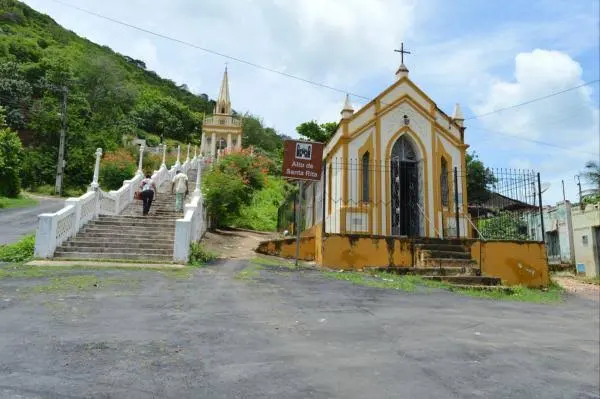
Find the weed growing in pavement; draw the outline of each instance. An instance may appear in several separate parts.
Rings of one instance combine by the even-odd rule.
[[[194,266],[202,266],[210,262],[215,260],[218,256],[216,254],[204,248],[202,244],[196,242],[190,243],[190,250],[189,265]]]
[[[35,235],[27,235],[19,241],[13,244],[3,245],[0,246],[0,261],[7,262],[23,262],[33,257],[34,252],[35,240]]]

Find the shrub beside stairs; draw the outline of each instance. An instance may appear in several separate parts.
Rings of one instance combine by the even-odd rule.
[[[119,215],[109,216],[104,214],[95,220],[91,221],[72,238],[68,240],[56,249],[54,257],[66,260],[115,260],[168,263],[173,262],[174,239],[176,220],[183,217],[183,212],[175,212],[175,195],[171,193],[171,182],[165,182],[159,189],[156,198],[152,204],[149,216],[142,216],[142,201],[135,200]],[[190,193],[195,188],[196,170],[189,170],[188,174]]]

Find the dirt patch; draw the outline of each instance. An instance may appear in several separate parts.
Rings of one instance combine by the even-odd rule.
[[[559,277],[557,276],[552,279],[569,293],[589,299],[600,301],[600,286],[592,284],[579,281],[577,279],[570,277]]]
[[[210,251],[217,253],[220,258],[230,258],[249,259],[256,256],[255,250],[260,242],[281,237],[278,233],[264,232],[236,229],[229,230],[216,230],[211,232],[207,232],[201,243]]]

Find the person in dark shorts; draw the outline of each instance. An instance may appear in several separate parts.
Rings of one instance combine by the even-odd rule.
[[[151,174],[147,174],[145,178],[142,180],[140,185],[141,189],[141,196],[143,204],[143,216],[148,216],[149,212],[152,202],[155,198],[155,194],[157,190],[155,184],[151,178]]]

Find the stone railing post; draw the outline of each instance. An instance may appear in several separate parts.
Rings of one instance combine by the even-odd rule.
[[[99,187],[99,176],[100,162],[102,154],[102,150],[101,148],[97,148],[95,155],[96,156],[95,165],[92,184],[91,182],[88,192],[89,191],[97,191]]]
[[[65,201],[65,207],[71,205],[74,207],[75,222],[74,225],[74,233],[76,234],[79,230],[81,223],[81,200],[78,198],[70,198],[66,200]]]
[[[167,147],[165,143],[163,143],[163,154],[161,168],[166,168],[166,149]]]
[[[177,157],[175,165],[176,168],[180,166],[181,165],[180,160],[180,144],[178,144],[177,151]]]
[[[34,254],[37,257],[44,258],[48,258],[52,256],[56,247],[56,240],[57,220],[52,213],[39,214],[39,223],[36,235]]]
[[[191,221],[180,219],[176,221],[175,233],[174,250],[174,262],[180,262],[187,263],[189,259],[189,249],[191,237],[190,238],[191,230]]]
[[[198,158],[197,157],[197,150],[198,146],[196,145],[195,144],[194,151],[194,159]]]
[[[143,175],[142,165],[143,161],[143,156],[145,148],[146,147],[142,144],[140,147],[139,151],[140,153],[138,167],[137,173]]]
[[[190,143],[188,143],[187,150],[186,162],[189,162],[190,158],[190,145],[191,147]]]
[[[202,168],[201,165],[197,165],[197,169],[196,184],[195,188],[194,193],[200,193],[200,189],[201,179]]]

